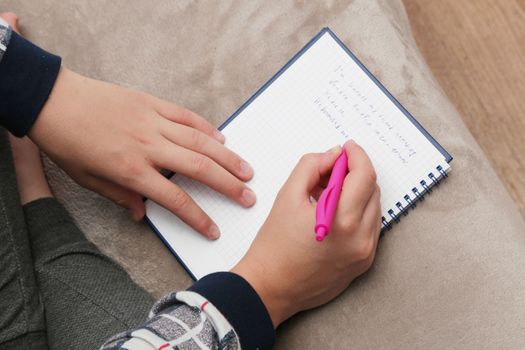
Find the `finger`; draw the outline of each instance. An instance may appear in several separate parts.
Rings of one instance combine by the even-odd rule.
[[[142,198],[139,194],[103,179],[97,178],[91,178],[86,185],[86,187],[98,193],[111,200],[117,204],[130,210],[133,218],[136,222],[140,220],[145,216],[145,207]]]
[[[189,110],[175,104],[156,98],[157,104],[157,112],[165,118],[173,122],[179,123],[199,130],[220,142],[220,143],[224,143],[225,139],[224,135],[205,119],[197,114]]]
[[[372,235],[372,238],[377,242],[380,234],[381,222],[380,192],[380,188],[376,185],[375,189],[366,206],[363,212],[362,220],[361,224],[365,229],[363,230],[364,234]]]
[[[337,146],[324,153],[312,153],[304,155],[298,163],[292,172],[283,188],[286,191],[301,195],[301,200],[309,198],[315,188],[319,185],[322,178],[327,174],[329,174],[336,160],[341,152],[341,146]]]
[[[311,191],[311,196],[318,202],[319,198],[328,185],[329,180],[330,176],[330,173],[325,173],[327,174],[322,175],[320,179],[318,184]]]
[[[338,221],[334,222],[341,226],[334,232],[337,234],[336,243],[346,245],[347,252],[353,252],[348,256],[356,263],[360,263],[360,269],[364,272],[369,268],[374,258],[381,227],[380,193],[378,185],[367,203],[363,212],[363,216],[357,221],[352,222],[353,219],[338,217]]]
[[[172,142],[184,148],[192,150],[201,154],[211,159],[235,176],[242,180],[247,181],[253,177],[253,170],[247,162],[213,138],[199,130],[185,125],[167,122],[166,126],[162,131],[163,136]]]
[[[245,183],[234,176],[211,159],[201,154],[176,145],[170,144],[166,141],[165,145],[159,148],[155,156],[155,163],[161,167],[186,176],[196,180],[223,194],[245,207],[251,207],[256,201],[255,195],[252,190],[247,187]]]
[[[329,178],[330,180],[331,171],[321,176],[319,183],[319,186],[323,188],[326,188],[328,186]]]
[[[219,238],[220,234],[219,228],[212,220],[193,200],[189,195],[178,186],[151,168],[136,184],[141,193],[177,216],[196,231],[209,239],[215,239]]]
[[[5,13],[1,13],[0,16],[1,17],[11,26],[13,30],[19,34],[19,26],[18,28],[19,19],[17,15],[15,13],[11,12],[3,12]]]
[[[322,193],[325,188],[326,187],[320,186],[316,186],[311,192],[311,197],[315,199],[316,203],[318,200]]]
[[[365,242],[364,246],[369,248],[364,249],[366,257],[364,262],[367,269],[370,266],[374,259],[380,234],[381,222],[380,193],[379,187],[377,186],[365,208],[362,219],[360,232],[362,236],[360,237],[355,237],[354,242],[358,241]]]
[[[353,216],[357,218],[361,217],[366,206],[376,187],[376,173],[369,158],[363,149],[353,141],[345,143],[345,148],[347,152],[349,165],[349,173],[345,179],[338,207],[338,211],[344,216]]]

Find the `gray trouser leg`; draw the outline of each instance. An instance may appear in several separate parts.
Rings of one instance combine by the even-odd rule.
[[[47,198],[29,203],[23,207],[29,232],[38,284],[45,307],[48,343],[51,349],[98,349],[110,336],[136,326],[144,321],[153,303],[152,297],[131,280],[129,276],[121,267],[99,251],[79,230],[63,207],[55,199]]]
[[[6,132],[0,128],[0,349],[46,349],[46,337],[43,307],[39,295],[32,259],[28,232],[19,198],[11,151]]]
[[[110,336],[137,325],[145,320],[153,301],[152,297],[136,284],[120,266],[104,255],[86,239],[64,208],[54,198],[45,198],[20,206],[10,148],[4,131],[0,131],[0,349],[98,349]]]

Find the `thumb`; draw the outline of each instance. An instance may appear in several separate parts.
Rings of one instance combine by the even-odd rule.
[[[285,186],[294,193],[300,194],[304,199],[309,200],[311,193],[319,184],[323,176],[329,174],[335,162],[341,153],[341,146],[337,146],[323,153],[311,153],[303,156],[292,172]]]

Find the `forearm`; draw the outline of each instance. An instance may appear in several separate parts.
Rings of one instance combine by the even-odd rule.
[[[61,64],[61,58],[51,54],[39,48],[16,33],[8,26],[6,22],[0,19],[0,124],[17,136],[23,136],[27,134],[47,100],[56,80]]]
[[[150,314],[150,318],[139,328],[122,333],[112,338],[103,346],[103,350],[123,349],[166,349],[177,345],[179,349],[211,348],[226,349],[268,349],[272,347],[275,335],[272,323],[264,305],[254,289],[242,278],[236,274],[223,272],[209,275],[198,281],[186,291],[170,294],[156,303]]]

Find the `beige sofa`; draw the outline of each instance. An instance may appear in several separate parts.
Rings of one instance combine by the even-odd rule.
[[[339,299],[324,307],[299,315],[279,328],[276,349],[525,349],[525,224],[482,152],[433,78],[415,45],[401,0],[307,1],[159,1],[119,0],[108,1],[54,0],[25,1],[5,0],[0,3],[0,10],[10,9],[19,13],[24,33],[31,39],[63,57],[66,66],[89,76],[141,89],[185,105],[218,124],[226,118],[315,34],[324,26],[330,26],[370,69],[443,145],[454,156],[453,171],[446,183],[382,239],[376,261],[371,271],[357,281]],[[146,224],[133,224],[124,211],[94,194],[79,188],[48,161],[47,170],[56,194],[72,213],[91,240],[125,266],[135,280],[156,296],[188,286],[190,279]]]

